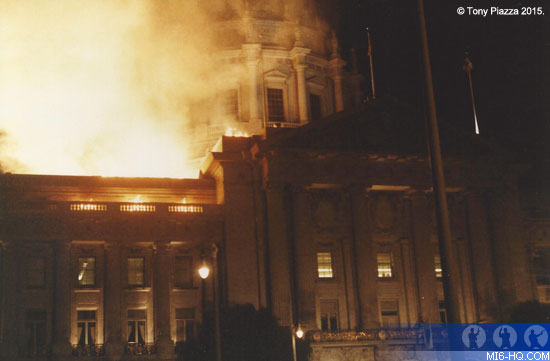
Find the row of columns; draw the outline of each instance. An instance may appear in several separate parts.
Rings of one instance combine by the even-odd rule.
[[[52,312],[52,353],[61,360],[71,355],[71,329],[77,325],[71,323],[71,299],[72,285],[76,276],[71,268],[71,243],[67,241],[59,241],[54,243],[54,279],[53,294],[54,304]],[[19,313],[18,295],[23,287],[18,270],[19,259],[17,250],[18,246],[13,242],[3,243],[2,262],[2,323],[0,350],[0,359],[14,360],[18,357],[20,340],[18,338],[18,331],[21,327],[23,321],[16,318]],[[121,262],[121,245],[117,242],[106,242],[105,247],[105,299],[104,303],[105,313],[105,351],[108,356],[117,358],[123,355],[126,342],[122,337],[123,326],[122,321],[125,310],[122,303]],[[171,338],[170,329],[170,277],[171,273],[168,268],[170,264],[170,245],[166,243],[157,243],[154,260],[154,283],[153,287],[156,337],[155,341],[158,354],[165,359],[170,359],[174,357],[174,344]]]
[[[511,196],[501,192],[489,195],[485,192],[465,192],[464,206],[467,239],[456,238],[453,253],[461,267],[459,301],[461,308],[460,316],[461,322],[496,322],[502,318],[502,292],[507,292],[509,280],[498,280],[496,273],[501,267],[517,264],[521,269],[528,260],[522,253],[519,241],[513,244],[499,233],[490,230],[501,226],[502,219],[489,219],[487,211],[504,201],[510,201]],[[291,270],[309,269],[300,264],[310,262],[301,247],[295,245],[295,235],[291,232],[300,232],[291,226],[287,218],[292,213],[289,207],[297,207],[298,203],[288,204],[285,199],[299,199],[296,195],[289,197],[287,192],[295,192],[291,186],[269,184],[265,189],[267,211],[269,259],[270,265],[271,299],[274,312],[284,324],[292,324],[296,318],[296,305],[306,310],[305,314],[312,315],[310,290],[301,290],[307,277],[299,274],[292,274]],[[417,322],[440,322],[438,284],[434,269],[434,257],[437,246],[432,242],[433,224],[431,203],[426,191],[420,190],[404,194],[410,221],[410,238],[400,238],[398,247],[403,271],[401,278],[407,313],[406,322],[413,324]],[[346,288],[346,297],[347,315],[355,315],[356,319],[349,322],[350,328],[355,325],[362,329],[379,327],[377,260],[373,226],[370,222],[372,209],[369,205],[369,193],[365,192],[364,187],[358,187],[349,191],[350,209],[351,242],[345,242],[342,246],[344,265]],[[531,296],[527,271],[520,276],[525,281],[523,298],[528,300]],[[294,217],[293,223],[303,225],[305,214],[301,206]],[[514,222],[511,214],[503,220]],[[514,254],[521,255],[515,261],[510,260]],[[520,239],[521,234],[516,233],[511,236]],[[515,247],[512,252],[503,247]],[[296,260],[289,257],[297,252]],[[298,279],[298,286],[292,286]],[[522,301],[517,296],[515,301]]]

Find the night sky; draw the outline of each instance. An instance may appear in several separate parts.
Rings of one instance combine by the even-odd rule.
[[[458,1],[454,0],[425,0],[425,12],[427,24],[438,116],[440,122],[448,122],[461,129],[474,133],[474,124],[467,75],[462,70],[464,51],[468,51],[474,67],[472,74],[478,119],[482,137],[492,139],[538,166],[550,163],[549,89],[548,75],[550,44],[550,1],[536,0],[527,1],[485,0]],[[329,20],[338,31],[344,56],[349,59],[349,49],[355,48],[359,56],[361,72],[366,78],[364,89],[369,92],[368,64],[365,25],[370,27],[372,36],[375,79],[377,97],[392,96],[419,107],[423,105],[423,70],[420,50],[417,14],[417,1],[371,0],[329,0],[324,4],[325,10],[330,9]],[[474,6],[478,8],[502,7],[542,6],[546,16],[489,16],[457,15],[457,7]]]

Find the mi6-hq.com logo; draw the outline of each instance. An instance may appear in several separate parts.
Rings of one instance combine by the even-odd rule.
[[[514,350],[521,351],[550,350],[548,330],[550,329],[550,324],[474,324],[462,325],[461,330],[457,330],[456,336],[460,337],[465,350],[474,351],[490,350],[497,351]]]

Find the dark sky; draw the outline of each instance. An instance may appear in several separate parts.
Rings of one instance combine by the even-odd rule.
[[[497,0],[425,0],[425,8],[438,115],[439,120],[449,122],[462,129],[473,132],[473,117],[467,76],[462,70],[465,49],[469,51],[474,68],[472,74],[478,119],[482,136],[497,140],[502,145],[515,151],[538,164],[550,161],[549,86],[548,76],[550,44],[550,1],[538,0],[517,1]],[[423,76],[420,52],[417,13],[417,1],[373,0],[326,0],[326,8],[332,8],[330,20],[338,31],[344,54],[354,47],[359,54],[362,74],[369,76],[368,61],[366,55],[366,39],[365,26],[370,26],[373,43],[373,54],[377,97],[392,96],[420,106],[424,101],[422,96]],[[496,5],[502,8],[542,7],[546,14],[541,16],[488,16],[458,15],[457,8],[471,6],[478,8],[489,8]]]

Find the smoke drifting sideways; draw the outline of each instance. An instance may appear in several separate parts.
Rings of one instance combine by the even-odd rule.
[[[198,172],[190,161],[190,154],[196,153],[192,140],[201,124],[189,114],[192,105],[206,103],[221,93],[236,86],[245,75],[242,65],[221,66],[215,52],[224,45],[215,31],[215,22],[221,13],[242,14],[245,8],[243,2],[224,0],[165,0],[161,1],[149,0],[58,0],[54,1],[0,0],[0,170],[4,172],[44,174],[167,177],[181,178],[197,176]],[[224,119],[220,107],[204,106],[201,110],[204,119]],[[282,6],[283,1],[273,1],[272,7]]]

